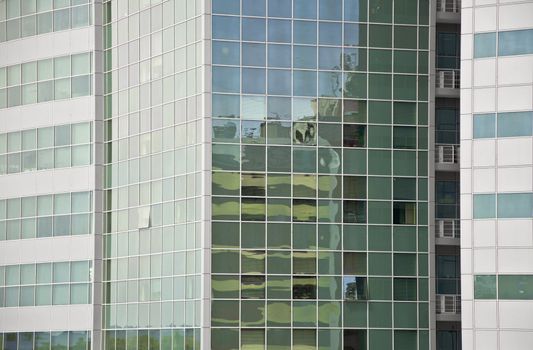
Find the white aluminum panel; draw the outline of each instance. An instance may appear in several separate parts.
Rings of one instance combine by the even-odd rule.
[[[0,241],[0,265],[12,265],[60,261],[92,260],[94,257],[94,235],[67,236],[16,240]]]
[[[494,247],[496,244],[496,220],[473,220],[473,243],[475,247]]]
[[[4,133],[13,131],[58,125],[76,123],[95,120],[95,96],[87,96],[71,99],[46,102],[15,107],[4,109],[0,109],[0,133]]]
[[[475,60],[473,65],[474,71],[474,87],[489,86],[496,86],[496,58],[491,58],[489,59],[479,60]]]
[[[498,247],[533,247],[533,219],[500,219],[498,222]]]
[[[95,47],[94,34],[94,26],[83,28],[49,33],[6,42],[0,44],[0,52],[3,52],[0,56],[0,67],[6,66],[53,57],[67,55],[75,53],[93,51]]]
[[[501,329],[528,329],[533,330],[533,301],[525,300],[516,301],[506,300],[500,300],[499,305],[499,325]]]
[[[95,186],[94,178],[96,169],[92,166],[84,166],[68,168],[63,168],[12,174],[0,176],[0,199],[9,198],[31,196],[54,193],[68,192],[87,191],[94,190]]]
[[[498,272],[502,274],[533,274],[533,249],[521,248],[500,248],[498,251]],[[507,232],[507,234],[512,234],[512,232]]]
[[[498,111],[514,111],[533,110],[533,86],[529,85],[530,86],[523,86],[501,87],[498,90]]]
[[[0,331],[8,332],[54,331],[75,330],[91,330],[93,327],[93,316],[92,305],[63,305],[61,306],[46,306],[15,308],[3,308],[0,314]]]
[[[473,251],[473,274],[496,274],[496,250],[493,248],[474,248]]]
[[[500,333],[500,349],[505,350],[509,349],[512,350],[531,350],[531,344],[533,344],[533,331],[512,331],[502,330]]]
[[[480,193],[495,192],[496,186],[496,173],[495,168],[485,168],[481,169],[474,169],[472,178],[473,188],[473,193]]]
[[[533,28],[533,2],[528,2],[530,3],[525,3],[509,5],[504,5],[499,7],[498,19],[499,31],[508,30],[513,30],[522,29]]]
[[[497,15],[496,6],[492,6],[488,7],[478,7],[474,9],[474,32],[480,32],[495,31],[497,27],[496,18],[497,20]]]
[[[474,318],[475,328],[497,328],[497,301],[484,301],[475,300],[474,303],[475,316]]]
[[[496,146],[495,140],[485,139],[477,139],[472,141],[473,147],[472,156],[473,162],[473,166],[495,166],[495,144]]]
[[[533,168],[530,166],[526,166],[522,167],[515,167],[497,168],[497,192],[533,192]]]
[[[482,330],[484,331],[475,331],[475,350],[498,350],[498,331]]]
[[[531,138],[502,138],[497,140],[497,150],[498,166],[530,165],[532,162],[533,153],[532,155],[533,139]]]
[[[479,88],[473,90],[474,97],[473,102],[473,109],[474,113],[481,113],[492,112],[496,110],[496,88]],[[463,111],[460,112],[463,113]]]
[[[531,84],[533,81],[533,55],[523,55],[521,56],[503,56],[498,58],[498,85],[525,84]]]

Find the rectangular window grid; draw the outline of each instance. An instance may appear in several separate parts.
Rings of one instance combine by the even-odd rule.
[[[0,307],[17,307],[51,305],[90,304],[92,299],[92,283],[92,265],[91,261],[60,262],[16,265],[0,266]]]
[[[211,344],[221,348],[274,348],[317,349],[367,348],[428,349],[429,334],[427,227],[428,4],[424,1],[400,1],[374,2],[345,0],[243,1],[213,1],[212,32],[212,252]]]
[[[0,67],[0,109],[29,104],[86,96],[91,94],[92,53],[88,52],[52,58],[4,67]]]
[[[79,28],[89,26],[92,22],[92,9],[91,0],[0,0],[0,42],[8,41],[46,33]]]
[[[0,200],[0,240],[9,240],[51,237],[88,234],[92,234],[92,200],[91,192],[75,192],[69,193],[56,194]]]
[[[76,123],[50,127],[25,130],[0,134],[0,175],[18,173],[22,172],[89,165],[92,161],[92,122]]]
[[[40,332],[0,333],[0,349],[5,350],[15,350],[19,349],[30,350],[52,350],[56,349],[73,350],[91,350],[91,331],[55,331],[53,332]]]

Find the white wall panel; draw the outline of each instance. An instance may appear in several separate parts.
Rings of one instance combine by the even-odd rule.
[[[473,274],[496,274],[496,252],[494,248],[475,248],[473,251],[474,256],[473,257]]]
[[[4,109],[0,109],[0,133],[57,125],[90,121],[95,120],[95,100],[94,96],[87,96],[71,99],[46,102],[15,107]]]
[[[533,274],[533,249],[521,248],[500,248],[498,251],[498,269],[499,273],[504,274]],[[512,234],[512,232],[508,232],[507,234]]]
[[[95,170],[94,166],[80,166],[82,167],[63,168],[12,174],[0,176],[0,199],[5,198],[9,198],[31,196],[45,194],[67,192],[87,191],[95,189]]]
[[[517,4],[510,5],[500,6],[498,16],[499,14],[498,22],[499,30],[514,30],[528,28],[533,28],[533,2]]]
[[[91,305],[66,305],[64,306],[45,306],[17,308],[3,308],[0,313],[0,330],[4,332],[14,331],[19,332],[44,331],[85,330],[91,330],[93,327],[93,313]]]
[[[496,144],[494,140],[477,139],[472,141],[473,146],[472,155],[472,160],[473,166],[494,166],[496,161],[495,158]]]
[[[500,219],[498,222],[498,246],[503,247],[533,247],[533,219]]]
[[[533,325],[533,301],[517,301],[501,300],[498,305],[499,309],[499,325],[501,329],[527,329],[527,325]]]
[[[484,168],[480,169],[474,169],[472,178],[473,188],[473,193],[480,193],[495,192],[496,186],[496,173],[495,168]]]
[[[473,241],[474,247],[493,247],[496,243],[496,220],[473,220]]]
[[[474,102],[473,109],[474,113],[492,112],[496,110],[496,90],[493,88],[484,88],[482,89],[480,88],[473,91],[474,95]]]
[[[500,333],[500,349],[505,350],[531,350],[531,344],[533,344],[533,331],[510,331],[502,330]]]
[[[496,24],[497,16],[497,9],[494,5],[489,7],[485,6],[483,7],[479,7],[474,9],[474,32],[480,32],[495,31],[497,27],[497,22]]]
[[[477,328],[497,328],[497,301],[487,301],[474,301],[474,311],[475,309],[474,326]]]
[[[531,84],[533,81],[533,55],[524,55],[522,56],[503,56],[498,58],[498,85],[523,84]]]
[[[16,40],[0,43],[0,67],[6,66],[53,57],[67,55],[75,53],[91,51],[95,48],[94,32],[94,27],[87,27],[78,29],[68,30],[33,36]]]
[[[499,168],[497,171],[497,190],[500,192],[533,192],[533,171],[532,167],[528,166],[522,167],[513,167]]]
[[[497,331],[490,331],[485,330],[481,331],[475,331],[475,350],[498,350],[498,335]]]
[[[512,111],[533,110],[533,89],[531,85],[529,86],[520,86],[500,87],[498,90],[498,111]]]
[[[90,260],[94,258],[94,235],[67,236],[29,239],[0,241],[0,265],[12,265],[59,261]]]
[[[532,164],[532,147],[533,145],[532,138],[500,138],[497,142],[498,154],[497,152],[498,164],[500,166],[527,165]]]

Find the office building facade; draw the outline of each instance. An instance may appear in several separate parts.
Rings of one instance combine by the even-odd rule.
[[[531,243],[528,238],[532,233],[530,204],[531,190],[531,134],[529,126],[533,107],[532,88],[533,46],[533,4],[529,2],[489,2],[463,3],[461,67],[462,71],[461,104],[461,227],[463,235],[461,241],[462,278],[463,346],[470,349],[526,349],[532,340],[531,313],[531,275],[533,268],[531,261]]]
[[[99,35],[94,24],[98,21],[94,4],[89,1],[10,1],[0,1],[0,236],[0,349],[89,349],[99,326],[101,287],[101,272],[99,234],[101,227],[101,171],[96,164],[101,164],[101,123],[97,118],[100,64],[96,49]]]
[[[0,0],[0,349],[397,349],[461,349],[461,337],[465,348],[519,348],[528,344],[528,248],[529,158],[531,95],[531,3],[460,3],[456,1],[270,0],[92,0]]]

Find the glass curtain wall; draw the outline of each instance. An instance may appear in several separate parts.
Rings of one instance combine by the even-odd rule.
[[[212,267],[211,349],[429,349],[428,254],[428,94],[429,3],[425,0],[212,0]]]
[[[202,0],[112,0],[104,2],[105,138],[105,235],[104,308],[105,349],[200,349],[201,285],[200,273],[202,269],[200,249],[201,239],[200,167],[202,163],[201,133],[202,47]]]

